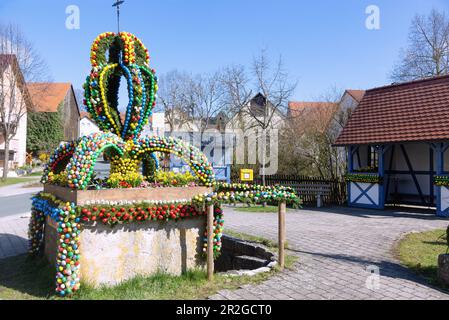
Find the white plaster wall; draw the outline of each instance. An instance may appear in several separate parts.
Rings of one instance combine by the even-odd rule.
[[[158,113],[153,113],[152,118],[152,124],[153,130],[165,129],[165,113],[161,112],[156,112]]]
[[[373,205],[373,204],[365,195],[360,198],[356,203],[354,201],[360,196],[362,192],[360,190],[355,184],[355,183],[350,183],[350,201],[352,204],[356,204]],[[375,203],[377,206],[379,203],[379,185],[375,184],[367,193],[369,196]],[[357,183],[363,190],[365,190],[369,188],[371,184],[365,183]]]
[[[26,111],[19,109],[24,107],[24,102],[23,96],[17,84],[16,86],[15,93],[15,99],[18,103],[18,106],[7,106],[5,111],[8,115],[10,108],[16,107],[18,113],[24,113],[19,122],[16,135],[12,139],[10,142],[10,150],[15,151],[14,160],[11,165],[23,166],[26,162],[26,148],[27,126],[27,116]],[[10,87],[9,79],[14,73],[10,65],[5,71],[5,87],[8,88]],[[0,149],[5,149],[4,139],[3,137],[0,137]],[[10,101],[9,95],[6,95],[6,101]],[[8,157],[6,154],[6,159]]]
[[[97,125],[87,117],[85,117],[80,120],[79,130],[80,132],[79,136],[81,137],[90,135],[95,133],[100,132],[100,131]]]
[[[430,161],[429,146],[426,144],[404,144],[404,146],[414,171],[429,171],[430,165]],[[413,194],[418,194],[414,181],[411,175],[391,175],[391,181],[390,194],[393,190],[396,183],[398,188],[398,193]],[[401,148],[398,144],[395,149],[394,161],[392,170],[403,171],[408,171],[409,169]],[[424,195],[430,195],[430,179],[428,175],[416,175],[419,184]],[[385,170],[389,170],[389,166],[391,153],[389,152],[386,156],[386,163]],[[436,157],[434,154],[434,168],[436,171]]]
[[[154,136],[152,135],[163,137],[165,134],[166,129],[165,118],[165,113],[161,112],[157,112],[159,113],[153,113],[151,119],[152,120],[151,124],[147,124],[143,129],[141,135],[142,137],[149,136]]]
[[[442,187],[441,190],[441,209],[442,211],[446,210],[449,206],[449,189],[446,187]]]
[[[358,102],[349,94],[346,91],[342,98],[340,104],[340,109],[344,112],[352,112],[358,106]]]
[[[22,166],[26,164],[26,150],[27,128],[27,115],[25,114],[21,119],[19,123],[17,134],[16,133],[15,139],[17,139],[17,145],[15,150],[17,151],[16,155],[15,156],[15,162],[17,162],[18,166]]]
[[[249,128],[257,127],[256,128],[260,127],[255,119],[250,115],[246,113],[242,114],[235,114],[229,121],[226,126],[226,129],[229,130],[235,129],[240,130],[238,129],[246,130]],[[285,124],[285,120],[282,116],[275,112],[272,118],[271,123],[271,129],[279,129],[283,128]],[[259,120],[263,122],[263,116]],[[270,111],[270,114],[274,111]]]

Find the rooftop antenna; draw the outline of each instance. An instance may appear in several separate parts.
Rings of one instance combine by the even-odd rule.
[[[120,6],[126,1],[122,0],[117,0],[112,6],[117,8],[117,21],[118,29],[118,33],[120,33]]]

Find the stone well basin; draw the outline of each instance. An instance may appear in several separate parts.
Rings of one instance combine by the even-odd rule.
[[[80,277],[82,281],[96,287],[103,285],[115,285],[139,275],[149,275],[161,272],[178,275],[190,269],[205,269],[205,260],[202,255],[206,216],[202,216],[195,218],[186,219],[177,222],[173,221],[165,222],[149,221],[142,223],[133,223],[121,225],[112,228],[97,222],[83,223],[83,229],[80,235]],[[52,194],[61,200],[72,202],[78,205],[84,205],[92,201],[104,200],[115,201],[125,200],[129,201],[190,199],[196,195],[211,192],[210,188],[203,187],[103,190],[81,191],[50,185],[44,185],[44,192]],[[45,254],[51,263],[55,263],[58,245],[57,224],[48,216],[45,231]]]

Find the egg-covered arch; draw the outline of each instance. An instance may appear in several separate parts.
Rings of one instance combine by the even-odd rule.
[[[69,162],[71,157],[72,157],[77,145],[79,140],[70,142],[60,144],[60,145],[54,152],[50,157],[49,162],[46,164],[41,181],[42,183],[46,183],[48,179],[48,176],[50,172],[58,174],[65,169]]]
[[[102,154],[106,148],[112,148],[121,156],[123,156],[125,143],[117,135],[110,133],[96,133],[89,136],[85,136],[78,140],[78,143],[71,159],[66,168],[66,170],[68,181],[68,186],[73,189],[85,190],[91,179],[98,156]]]
[[[194,173],[205,186],[212,186],[215,181],[215,177],[213,169],[206,156],[197,148],[179,139],[171,137],[167,138],[154,136],[152,137],[147,137],[140,139],[136,145],[137,146],[134,150],[134,153],[140,158],[145,154],[157,152],[168,153],[173,154],[186,162]]]

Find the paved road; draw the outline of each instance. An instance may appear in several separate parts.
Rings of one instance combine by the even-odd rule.
[[[448,227],[449,220],[438,219],[433,216],[416,214],[404,212],[359,210],[344,208],[337,208],[326,210],[311,210],[291,211],[287,212],[287,239],[291,248],[290,254],[298,255],[299,261],[292,270],[287,270],[258,285],[247,285],[235,291],[224,290],[209,298],[218,300],[229,299],[249,300],[260,299],[272,300],[277,299],[400,299],[442,299],[449,300],[449,295],[431,287],[419,277],[400,265],[391,252],[394,243],[406,233],[414,231],[422,231]],[[268,213],[247,213],[235,212],[230,208],[225,208],[226,228],[250,234],[257,235],[276,240],[277,236],[277,228],[276,215]],[[24,253],[27,249],[26,233],[30,214],[9,216],[0,218],[0,259],[10,256]],[[5,202],[5,198],[0,198],[0,208],[5,203],[18,203],[26,200],[20,197],[11,202]],[[369,272],[374,269],[378,269],[380,273],[379,278]]]
[[[29,212],[31,207],[31,198],[34,193],[27,193],[23,194],[4,197],[0,197],[0,218]]]
[[[24,188],[24,184],[19,184],[3,187],[0,188],[0,259],[11,256],[22,254],[26,252],[28,245],[27,234],[31,205],[31,197],[43,189],[40,187]]]
[[[26,214],[14,215],[0,218],[0,260],[7,257],[14,256],[26,253],[28,250],[28,235],[27,237],[28,226],[30,218],[30,213]]]
[[[31,197],[42,190],[42,187],[25,187],[28,183],[21,183],[0,188],[0,218],[3,217],[26,213],[30,211],[31,205]],[[34,178],[29,180],[35,181],[39,181]]]
[[[448,227],[449,220],[436,219],[433,215],[423,215],[404,212],[362,210],[343,208],[325,210],[305,210],[289,212],[286,219],[288,245],[293,249],[290,253],[298,256],[299,260],[294,269],[283,272],[259,285],[247,285],[235,291],[224,290],[210,298],[219,300],[226,299],[353,299],[449,299],[448,295],[428,286],[422,279],[400,265],[391,252],[394,243],[404,234],[414,231],[422,231]],[[275,214],[263,213],[247,213],[235,212],[229,208],[225,208],[225,228],[277,240],[277,218]],[[378,269],[381,276],[372,275],[369,271]]]
[[[110,165],[109,163],[102,160],[98,160],[94,168],[95,172],[96,173],[98,178],[102,178],[102,179],[106,178],[109,174],[110,169]]]

